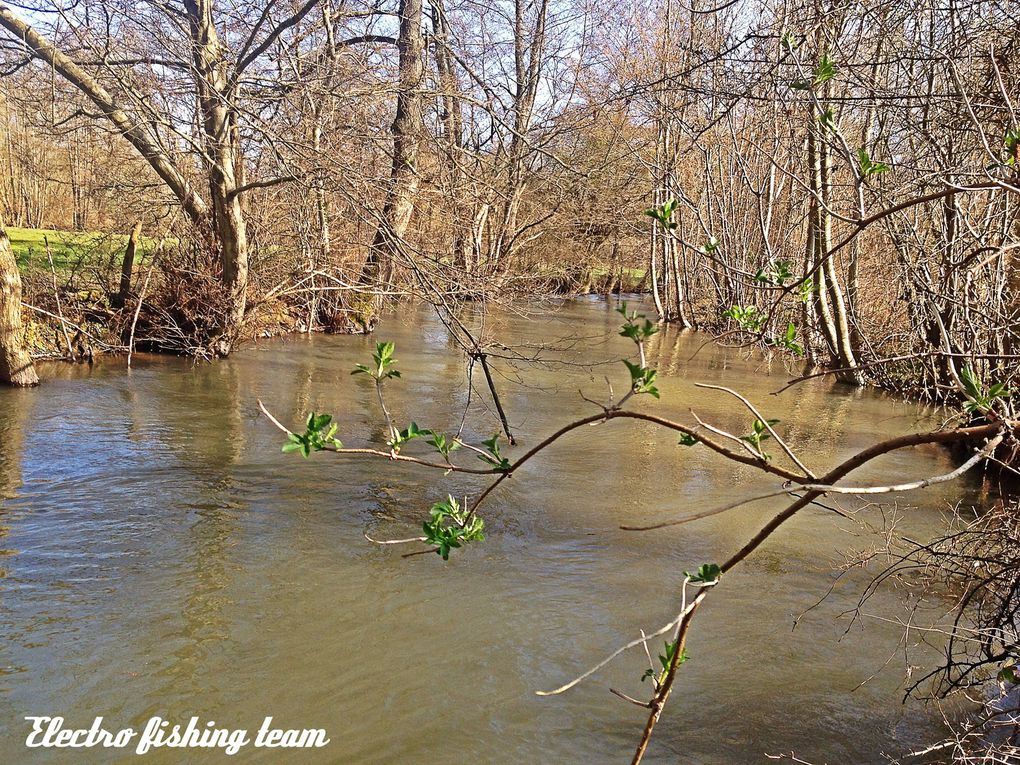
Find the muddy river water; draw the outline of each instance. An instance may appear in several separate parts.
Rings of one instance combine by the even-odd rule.
[[[456,431],[467,399],[464,356],[427,309],[386,318],[374,338],[316,336],[265,340],[215,364],[142,356],[127,375],[120,359],[86,367],[50,367],[38,390],[0,392],[0,763],[181,762],[337,763],[612,763],[628,761],[646,715],[608,692],[608,687],[647,696],[644,653],[632,651],[585,684],[561,696],[541,698],[534,691],[556,687],[629,640],[672,619],[683,570],[721,559],[744,542],[783,500],[765,501],[690,524],[647,534],[618,528],[705,509],[777,486],[649,424],[627,421],[583,429],[537,457],[495,493],[484,509],[488,540],[442,559],[373,545],[365,539],[415,536],[430,504],[448,493],[476,495],[484,482],[390,462],[280,453],[282,437],[257,410],[257,399],[295,427],[308,410],[333,412],[347,445],[379,445],[385,439],[370,380],[349,375],[355,363],[367,361],[376,338],[394,340],[403,377],[389,385],[389,403],[398,421]],[[813,763],[875,763],[932,740],[940,731],[937,711],[916,702],[901,704],[905,667],[930,663],[934,652],[898,626],[916,605],[907,590],[886,589],[867,603],[860,625],[848,619],[870,574],[856,571],[834,583],[845,552],[877,544],[854,522],[812,507],[801,513],[720,585],[694,623],[688,661],[645,761],[652,763],[757,763],[790,751]],[[782,421],[777,427],[812,466],[822,469],[881,438],[932,425],[931,411],[817,379],[772,397],[790,375],[779,364],[668,330],[653,340],[649,361],[660,369],[661,401],[643,397],[634,406],[688,422],[692,406],[702,418],[742,434],[750,420],[731,397],[693,387],[697,381],[732,386]],[[503,343],[557,363],[511,365],[495,359],[496,381],[521,446],[506,450],[510,458],[572,418],[593,412],[577,392],[603,399],[607,375],[623,389],[628,342],[616,334],[620,317],[602,300],[583,300],[491,314],[486,327]],[[256,729],[268,715],[282,728],[322,728],[330,745],[309,751],[245,748],[229,760],[219,751],[26,749],[27,715],[59,715],[78,728],[102,716],[112,728],[142,727],[153,715],[183,723],[193,716],[230,728]],[[860,514],[874,525],[899,512],[901,533],[930,537],[966,489],[956,484],[889,498],[884,509]],[[916,449],[893,455],[854,475],[858,481],[914,478],[946,471],[951,461],[937,449]],[[485,390],[476,390],[464,433],[477,441],[497,429]]]

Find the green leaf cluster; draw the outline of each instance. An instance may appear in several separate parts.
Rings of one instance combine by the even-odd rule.
[[[793,322],[789,322],[784,334],[777,337],[768,338],[768,343],[774,346],[791,352],[796,356],[804,356],[804,349],[796,340],[796,327]]]
[[[694,436],[686,433],[684,433],[679,437],[678,444],[681,445],[690,447],[700,443],[700,440]]]
[[[645,318],[643,324],[639,324],[628,321],[621,329],[620,335],[631,339],[636,342],[645,340],[658,332],[658,329],[649,319]]]
[[[1005,134],[1004,139],[1004,148],[1007,156],[1003,163],[1011,167],[1017,163],[1018,150],[1020,149],[1020,130],[1012,129]]]
[[[451,494],[446,499],[435,503],[431,507],[429,519],[422,524],[426,543],[435,546],[435,552],[448,561],[451,550],[459,548],[465,543],[484,540],[484,523],[482,519],[463,508]]]
[[[699,247],[699,252],[706,255],[714,254],[718,249],[720,245],[720,241],[715,236],[711,236],[707,242]]]
[[[1020,668],[1016,664],[1016,660],[1011,658],[1004,662],[997,674],[997,680],[1001,683],[1008,683],[1014,685],[1020,685]]]
[[[766,314],[761,313],[754,305],[744,306],[735,305],[723,312],[723,316],[736,322],[741,330],[751,333],[760,334],[764,330],[767,320]],[[798,333],[795,325],[791,320],[782,335],[765,337],[762,341],[769,345],[789,351],[797,356],[804,356],[804,349],[796,339]]]
[[[678,641],[671,641],[664,644],[665,650],[665,655],[659,654],[658,658],[662,667],[661,671],[657,673],[651,668],[647,669],[640,679],[643,682],[650,677],[653,681],[654,688],[659,688],[664,680],[677,649]],[[688,658],[686,651],[682,651],[677,664],[682,664],[686,662]]]
[[[822,113],[819,118],[820,124],[825,128],[834,132],[837,132],[836,119],[833,109],[831,107],[827,107]]]
[[[782,286],[794,276],[792,269],[793,263],[789,260],[782,259],[773,262],[766,267],[758,270],[754,277],[754,281],[761,283]]]
[[[461,446],[461,442],[456,438],[447,434],[434,431],[429,431],[429,436],[426,441],[441,454],[447,461],[451,452],[457,449]]]
[[[320,451],[331,447],[339,449],[343,448],[342,442],[335,437],[338,428],[337,424],[332,422],[332,414],[317,414],[311,411],[306,420],[306,431],[300,434],[296,433],[288,433],[288,441],[281,447],[284,453],[300,451],[306,459],[312,451]]]
[[[693,573],[686,571],[684,573],[691,583],[698,584],[713,584],[717,582],[721,576],[722,572],[719,565],[713,563],[701,565],[697,571]]]
[[[644,214],[649,217],[655,220],[667,231],[674,230],[678,225],[671,220],[677,207],[677,202],[671,199],[664,202],[660,207],[646,209]]]
[[[814,281],[811,277],[807,277],[799,283],[797,290],[797,295],[801,302],[806,304],[810,299],[812,294],[815,290],[815,285]]]
[[[657,375],[656,369],[641,366],[640,364],[631,362],[625,359],[623,362],[627,367],[630,373],[631,381],[631,389],[637,394],[648,394],[653,396],[658,399],[661,396],[655,384]]]
[[[397,362],[393,357],[395,343],[386,341],[378,343],[372,357],[375,364],[374,368],[364,364],[357,364],[351,374],[367,374],[379,381],[392,378],[398,378],[402,375],[398,370],[390,368]]]
[[[763,442],[771,438],[766,423],[759,419],[755,419],[752,425],[752,432],[748,435],[741,436],[741,439],[749,444],[766,460],[770,459],[770,455],[762,450],[761,445]],[[776,425],[781,420],[775,419],[770,419],[766,422],[770,425]]]
[[[748,332],[759,333],[764,327],[766,320],[766,316],[758,311],[757,307],[752,305],[744,306],[735,305],[723,312],[723,317],[728,318],[736,322],[740,328]]]
[[[387,443],[391,450],[395,453],[399,452],[400,448],[406,443],[417,438],[424,437],[432,432],[428,430],[420,428],[413,420],[406,429],[395,432],[393,436]]]
[[[858,157],[859,169],[862,177],[868,177],[889,171],[892,168],[886,163],[872,160],[866,148],[862,146],[858,151]]]
[[[488,439],[481,442],[488,453],[479,455],[479,459],[497,469],[504,472],[510,470],[511,464],[508,459],[502,456],[500,452],[499,441],[499,434],[497,433]]]
[[[1001,383],[996,383],[986,387],[970,365],[966,365],[959,375],[968,397],[964,404],[964,408],[969,412],[988,412],[992,410],[996,401],[1000,399],[1007,399],[1013,394]]]
[[[407,428],[396,433],[387,444],[393,452],[398,453],[401,447],[408,442],[418,438],[423,439],[448,461],[450,453],[461,447],[462,442],[455,437],[432,429],[422,428],[412,421]]]
[[[827,55],[823,54],[814,72],[813,86],[818,86],[833,79],[837,75],[837,70],[832,59]]]
[[[793,89],[805,91],[813,89],[833,79],[837,75],[837,70],[833,61],[828,55],[823,55],[816,66],[812,74],[812,79],[809,83],[802,80],[795,81],[790,85]]]
[[[625,322],[620,331],[620,335],[631,339],[640,351],[644,342],[658,332],[658,327],[642,314],[629,310],[625,301],[615,310],[624,317]],[[656,370],[627,360],[623,360],[629,371],[631,379],[631,389],[635,394],[647,393],[659,399],[659,391],[655,385],[656,375]]]
[[[627,301],[623,301],[619,307],[614,310],[624,316],[625,322],[619,334],[630,339],[638,344],[645,341],[658,332],[658,327],[643,314],[628,311]]]

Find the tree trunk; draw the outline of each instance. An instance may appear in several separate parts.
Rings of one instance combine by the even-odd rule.
[[[472,270],[471,253],[471,220],[473,216],[464,199],[464,145],[462,104],[454,57],[450,48],[450,28],[446,13],[444,0],[432,0],[433,45],[438,82],[441,90],[440,115],[448,158],[450,191],[450,201],[453,213],[452,230],[453,257],[455,265],[468,273]]]
[[[526,11],[531,5],[525,0],[514,0],[514,64],[515,78],[513,100],[513,128],[506,159],[507,180],[502,213],[499,220],[495,246],[492,253],[492,271],[506,276],[511,267],[518,242],[520,209],[527,183],[526,166],[529,153],[528,134],[531,128],[544,60],[546,44],[546,27],[548,16],[548,0],[538,0],[534,3],[535,13],[533,28],[529,25]]]
[[[377,228],[362,274],[361,283],[383,288],[391,281],[395,260],[414,211],[414,200],[419,184],[417,166],[421,137],[423,115],[421,86],[424,74],[422,19],[423,9],[422,0],[401,0],[398,46],[399,70],[399,89],[394,120],[392,124],[393,155],[389,185],[380,222]],[[381,306],[382,294],[377,294],[369,310],[365,310],[354,319],[368,329],[372,329]]]
[[[0,382],[8,383],[16,386],[30,386],[37,385],[39,381],[30,356],[24,346],[24,331],[21,312],[22,285],[16,260],[2,220],[0,218]]]
[[[228,292],[228,307],[216,351],[223,355],[229,353],[234,334],[241,325],[244,318],[248,277],[248,253],[246,223],[238,190],[242,184],[238,133],[230,105],[232,101],[227,62],[214,24],[212,0],[185,0],[184,6],[187,14],[192,40],[195,75],[213,215],[213,231],[222,272],[221,279]]]
[[[817,120],[811,120],[808,136],[809,180],[812,193],[810,204],[809,225],[811,229],[809,239],[813,242],[815,251],[812,259],[817,287],[814,295],[823,336],[826,340],[832,361],[837,368],[852,368],[858,366],[852,345],[846,304],[832,253],[832,217],[829,211],[831,180],[829,148]],[[855,370],[837,373],[836,377],[841,381],[860,385],[862,381],[861,373]]]
[[[121,268],[121,275],[118,291],[112,303],[115,308],[123,308],[130,294],[134,262],[141,233],[142,225],[139,220],[134,226],[129,236]]]
[[[0,5],[0,25],[26,44],[33,57],[44,62],[92,101],[115,128],[141,155],[172,192],[191,221],[210,238],[221,267],[221,280],[227,290],[229,303],[219,331],[218,352],[225,355],[229,351],[231,338],[244,318],[248,272],[248,251],[245,221],[238,191],[243,185],[239,136],[231,105],[234,101],[227,60],[220,44],[213,20],[213,0],[184,0],[184,10],[189,26],[203,150],[211,197],[209,204],[194,190],[187,176],[164,148],[154,127],[124,111],[99,81],[5,6]],[[128,95],[143,98],[138,93]]]
[[[666,0],[662,7],[661,17],[662,23],[657,46],[659,84],[654,92],[656,108],[655,112],[656,138],[654,161],[655,185],[653,192],[653,207],[658,208],[671,199],[674,182],[674,171],[671,122],[676,104],[668,85],[669,59],[673,43],[673,0]],[[676,275],[671,272],[674,250],[671,232],[666,231],[657,223],[653,223],[649,257],[649,270],[654,303],[659,321],[670,322],[673,317],[670,289],[671,278]]]

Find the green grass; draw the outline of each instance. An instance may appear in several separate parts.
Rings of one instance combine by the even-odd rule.
[[[22,270],[39,269],[49,270],[46,248],[48,242],[56,270],[70,270],[82,263],[89,263],[120,267],[128,238],[126,233],[111,234],[100,232],[77,232],[43,229],[8,227],[7,231],[17,261]],[[144,262],[157,246],[158,240],[142,236],[136,263]]]
[[[126,234],[106,234],[98,232],[74,232],[40,229],[30,229],[10,227],[7,230],[17,262],[24,268],[38,267],[49,268],[46,250],[47,241],[56,268],[65,269],[73,266],[82,260],[102,259],[108,262],[112,255],[119,263],[128,239]]]
[[[624,267],[622,270],[624,277],[634,280],[635,282],[639,281],[644,277],[646,269],[642,268],[628,267]],[[617,270],[604,265],[593,267],[590,271],[592,276],[598,278],[603,278],[609,276],[611,272],[615,274]]]

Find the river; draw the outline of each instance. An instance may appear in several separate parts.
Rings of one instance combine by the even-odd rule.
[[[390,462],[280,453],[282,437],[257,410],[257,399],[295,428],[308,410],[333,412],[348,446],[384,441],[371,381],[348,374],[380,338],[394,340],[402,379],[388,383],[388,402],[398,421],[456,431],[467,396],[464,357],[428,309],[408,309],[385,318],[374,337],[305,336],[265,340],[214,364],[143,355],[126,374],[121,359],[86,366],[46,366],[39,389],[0,392],[0,763],[223,762],[218,752],[155,750],[140,760],[128,750],[27,750],[25,715],[60,715],[79,728],[101,715],[111,727],[141,726],[154,714],[182,723],[194,714],[223,727],[255,729],[268,714],[280,728],[325,728],[332,742],[320,750],[245,749],[229,761],[273,763],[609,763],[628,761],[646,714],[607,692],[610,685],[634,696],[648,695],[643,652],[633,650],[588,682],[559,697],[536,697],[581,672],[620,645],[671,620],[683,570],[724,558],[782,504],[769,500],[683,526],[644,534],[617,528],[704,509],[777,486],[647,423],[620,421],[582,430],[540,455],[496,492],[482,511],[489,538],[442,559],[374,545],[364,539],[415,536],[430,504],[448,493],[476,495],[483,482]],[[908,591],[884,590],[867,604],[863,627],[840,615],[853,608],[870,574],[854,571],[832,587],[845,550],[877,543],[854,523],[821,508],[803,511],[721,584],[694,622],[686,665],[658,728],[646,763],[767,763],[766,754],[793,753],[813,763],[880,763],[942,733],[935,709],[902,699],[905,661],[924,666],[934,654],[912,635],[905,660],[901,620],[916,606]],[[635,407],[690,422],[689,408],[714,424],[743,433],[751,420],[731,397],[693,387],[700,381],[735,387],[780,421],[779,430],[819,470],[877,440],[936,423],[930,410],[816,379],[771,397],[789,376],[780,364],[670,330],[655,337],[648,360],[660,370],[661,401],[642,396]],[[578,362],[618,360],[633,348],[617,334],[620,316],[593,298],[490,313],[486,327],[504,343],[557,363],[509,365],[496,359],[496,381],[522,445],[506,450],[511,458],[563,423],[594,410],[577,392],[603,400],[606,374],[623,390],[625,370],[619,362],[586,367]],[[895,497],[904,534],[931,537],[962,490],[958,484]],[[903,451],[855,474],[857,481],[913,478],[947,471],[948,456],[928,448]],[[464,433],[485,439],[498,427],[479,389]]]

